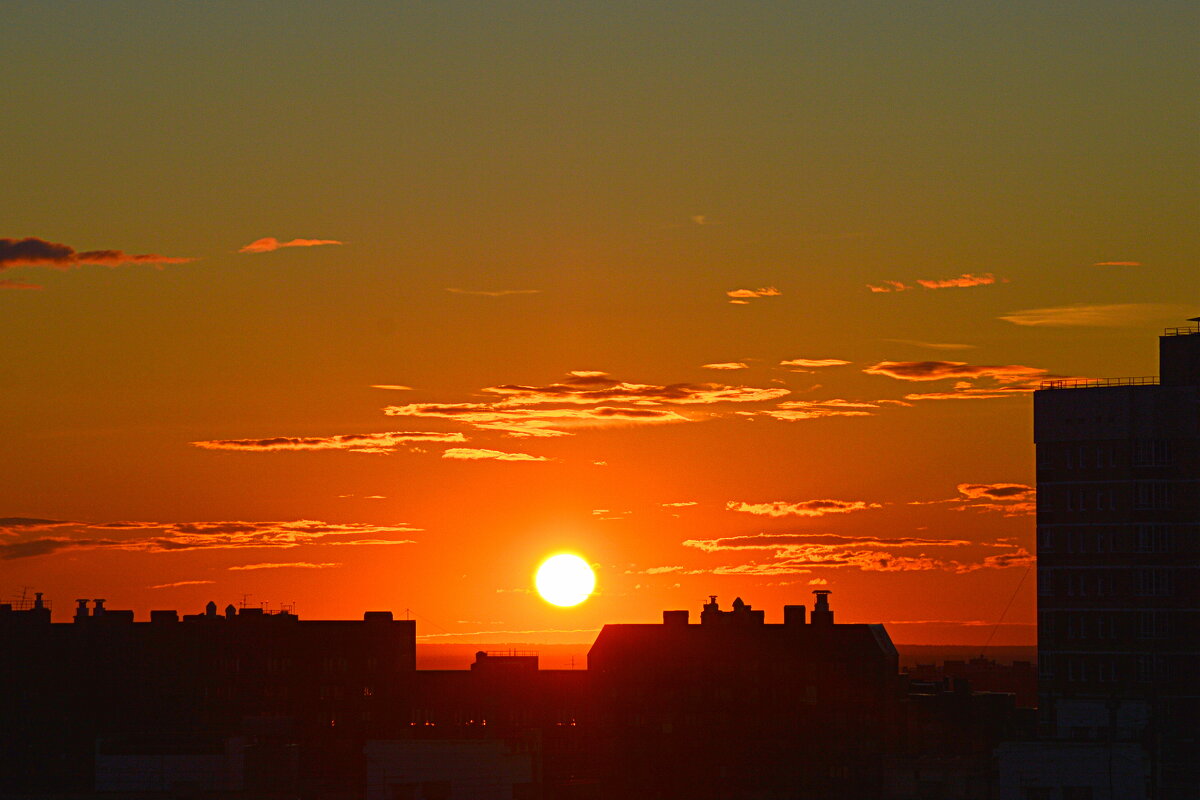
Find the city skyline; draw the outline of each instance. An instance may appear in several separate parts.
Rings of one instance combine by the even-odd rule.
[[[1043,380],[1154,375],[1156,334],[1199,314],[1196,299],[1195,7],[1105,2],[1074,10],[1045,3],[906,9],[883,3],[664,6],[403,4],[197,6],[121,3],[81,6],[8,5],[0,49],[14,113],[2,122],[8,187],[0,206],[0,333],[8,344],[0,369],[0,602],[27,585],[56,600],[56,622],[79,595],[138,612],[235,601],[295,603],[305,619],[351,617],[365,607],[415,612],[422,642],[590,642],[603,623],[654,621],[659,611],[742,595],[771,610],[832,589],[841,622],[884,623],[897,644],[1035,644],[1033,392]],[[580,554],[596,571],[596,593],[580,605],[559,609],[536,596],[536,567],[559,551]]]

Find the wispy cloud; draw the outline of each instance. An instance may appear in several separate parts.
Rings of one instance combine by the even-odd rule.
[[[699,505],[696,501],[681,501],[679,502],[660,503],[661,506],[667,508],[681,508]]]
[[[542,290],[536,289],[512,289],[490,290],[469,290],[458,288],[446,288],[447,292],[459,294],[492,297],[498,297],[514,295],[524,295],[541,293]]]
[[[757,289],[738,289],[726,291],[726,295],[731,298],[729,302],[736,304],[746,304],[751,300],[769,297],[779,296],[782,294],[776,287],[762,287]]]
[[[1171,304],[1126,303],[1112,304],[1076,305],[1022,310],[1003,315],[998,318],[1022,326],[1073,327],[1117,327],[1137,325],[1178,314],[1182,308]]]
[[[296,562],[269,562],[232,566],[226,568],[231,571],[251,571],[256,570],[292,568],[307,569],[321,569],[342,567],[342,563],[328,562],[319,563],[313,562],[298,561]]]
[[[1094,263],[1093,266],[1100,267],[1107,267],[1111,266],[1122,267],[1138,267],[1142,266],[1142,263],[1137,261],[1103,261]]]
[[[292,548],[312,545],[335,546],[412,544],[412,540],[401,538],[397,535],[421,530],[407,525],[386,526],[363,523],[332,523],[314,520],[258,522],[236,521],[169,523],[142,521],[123,521],[100,523],[43,521],[41,525],[7,524],[0,519],[0,532],[10,537],[0,544],[0,561],[46,555],[62,551],[103,549],[162,553],[204,549]]]
[[[417,443],[433,443],[464,442],[467,438],[460,432],[410,432],[394,431],[390,432],[358,434],[345,434],[322,437],[276,437],[260,439],[238,439],[195,441],[189,443],[202,449],[253,452],[304,451],[328,451],[335,450],[360,453],[380,454],[393,452],[402,445]]]
[[[183,580],[185,581],[180,581],[150,586],[149,589],[164,589],[195,585],[210,585],[215,583],[215,581],[209,580]]]
[[[239,249],[238,253],[260,253],[271,252],[282,248],[322,246],[333,245],[343,245],[345,242],[329,239],[310,239],[298,238],[283,242],[273,237],[265,237],[250,243]]]
[[[914,287],[899,281],[886,280],[880,284],[868,284],[867,286],[872,293],[881,293],[900,292],[913,289]]]
[[[499,431],[515,437],[549,437],[571,435],[574,429],[618,426],[689,422],[689,418],[673,411],[647,408],[622,408],[603,406],[591,408],[555,409],[547,408],[512,408],[499,404],[467,403],[447,404],[419,403],[400,406],[389,406],[383,410],[387,415],[451,420],[481,430]]]
[[[1037,389],[1036,385],[1029,384],[1003,386],[992,388],[959,388],[952,391],[906,394],[905,399],[909,401],[934,400],[974,400],[1001,399],[1019,397],[1025,397]]]
[[[927,289],[958,288],[966,288],[993,284],[998,281],[992,273],[984,273],[978,274],[965,273],[951,278],[929,279],[918,279],[917,283]]]
[[[802,372],[806,372],[816,368],[822,368],[847,365],[851,363],[845,360],[832,358],[822,359],[814,359],[798,358],[779,362],[780,366],[791,368],[795,371]]]
[[[976,349],[976,345],[953,343],[937,343],[914,340],[898,339],[883,339],[886,341],[932,349],[943,350],[957,350]]]
[[[1016,483],[960,483],[956,488],[965,501],[954,507],[958,510],[970,510],[984,512],[997,512],[1007,516],[1027,516],[1036,513],[1036,490],[1032,486]]]
[[[369,387],[375,389],[399,391],[410,391],[414,388],[406,385],[392,384],[376,384]]]
[[[542,456],[536,456],[524,453],[516,453],[477,448],[449,448],[443,452],[442,458],[462,460],[486,460],[532,462],[544,462],[552,459]]]
[[[966,540],[913,537],[884,537],[823,534],[765,534],[686,540],[682,544],[709,553],[761,551],[764,555],[760,559],[740,564],[725,564],[714,567],[686,570],[684,574],[771,576],[808,573],[817,568],[846,568],[886,572],[939,570],[957,573],[973,572],[982,569],[1000,569],[1031,564],[1031,557],[1026,550],[1008,542],[976,544]],[[1010,552],[989,555],[975,561],[923,553],[911,554],[896,551],[917,550],[969,550],[976,547],[1005,548]]]
[[[721,362],[719,363],[711,363],[702,365],[702,368],[707,369],[728,371],[748,369],[748,365],[743,362]]]
[[[640,405],[710,404],[729,402],[740,403],[772,400],[791,394],[789,389],[736,386],[713,383],[681,383],[666,385],[640,384],[617,380],[600,371],[574,371],[563,382],[542,386],[533,386],[509,384],[484,388],[483,392],[501,397],[499,404],[503,406],[524,406],[540,404],[591,404],[622,402]]]
[[[865,368],[863,372],[868,374],[885,376],[906,381],[931,381],[949,379],[963,379],[972,380],[982,378],[990,378],[1000,382],[1010,382],[1025,381],[1046,376],[1048,370],[1020,365],[973,365],[965,362],[945,361],[883,361]]]
[[[31,237],[23,239],[0,238],[0,271],[11,268],[32,266],[66,270],[87,264],[113,267],[128,264],[142,263],[153,264],[177,264],[191,262],[193,258],[170,257],[157,254],[130,254],[120,250],[102,250],[78,251],[67,245]]]
[[[817,499],[796,502],[776,501],[761,503],[749,503],[737,501],[730,501],[725,504],[727,510],[764,516],[777,517],[792,516],[813,517],[854,512],[883,507],[879,504],[863,501],[850,501],[830,499]]]
[[[45,288],[40,285],[18,280],[8,279],[2,279],[0,282],[0,290],[37,290]]]
[[[876,411],[885,406],[910,406],[907,402],[895,400],[863,401],[851,401],[838,398],[817,401],[790,401],[779,403],[775,408],[752,411],[740,411],[735,413],[744,416],[761,416],[789,422],[820,419],[830,417],[852,417],[873,416]]]
[[[999,281],[1008,283],[1008,279],[998,279],[991,273],[964,273],[957,276],[946,278],[917,279],[916,284],[926,289],[965,288],[995,284]],[[908,291],[917,287],[900,281],[886,280],[878,284],[867,284],[869,290],[874,293],[884,293]]]

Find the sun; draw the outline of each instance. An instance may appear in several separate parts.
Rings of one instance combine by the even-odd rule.
[[[535,585],[541,597],[551,604],[563,607],[568,607],[580,604],[592,594],[596,581],[595,574],[590,565],[582,558],[575,554],[560,553],[547,558],[536,570]]]

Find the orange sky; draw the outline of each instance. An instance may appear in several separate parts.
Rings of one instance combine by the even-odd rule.
[[[743,598],[780,622],[781,607],[828,587],[840,622],[885,622],[896,642],[981,644],[1016,593],[993,645],[1034,641],[1031,388],[1048,376],[1153,375],[1158,329],[1197,314],[1195,7],[1170,3],[949,5],[902,9],[892,4],[484,4],[113,4],[17,6],[0,37],[9,113],[1,123],[7,189],[0,198],[0,594],[43,590],[65,620],[75,597],[106,597],[111,608],[198,610],[207,600],[294,605],[303,618],[357,617],[365,608],[415,612],[423,642],[587,642],[604,622],[654,621],[665,607],[698,609],[707,594]],[[583,554],[598,571],[598,594],[576,609],[550,607],[531,592],[537,562],[560,549]]]

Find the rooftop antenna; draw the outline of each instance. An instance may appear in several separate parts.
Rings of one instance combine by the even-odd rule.
[[[240,608],[244,609],[247,605],[248,598],[253,595],[248,593],[243,593],[241,597],[241,603]]]

